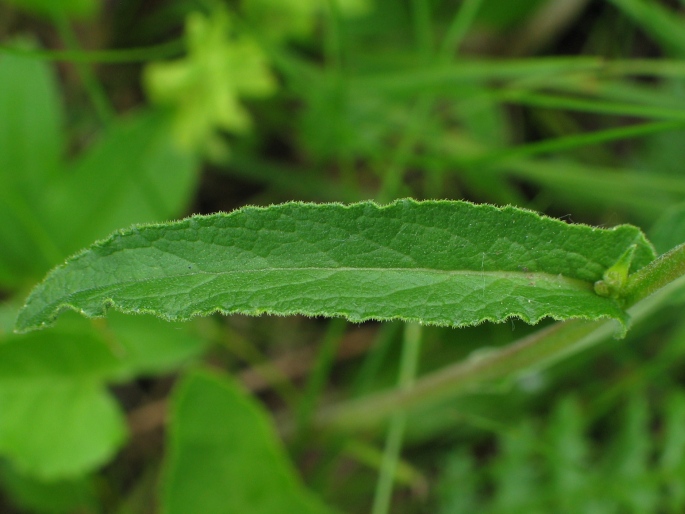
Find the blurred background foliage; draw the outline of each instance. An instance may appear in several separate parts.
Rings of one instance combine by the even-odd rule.
[[[151,0],[3,0],[0,4],[0,460],[1,512],[71,513],[228,512],[369,512],[382,459],[383,430],[344,435],[316,430],[314,412],[320,407],[357,398],[395,383],[402,329],[397,323],[356,325],[305,318],[212,318],[179,325],[114,314],[92,323],[70,315],[48,332],[13,335],[14,315],[29,290],[51,268],[91,242],[128,225],[290,200],[323,201],[391,200],[398,197],[462,199],[527,207],[570,221],[606,226],[627,222],[642,226],[662,253],[685,240],[685,2],[673,0]],[[384,509],[399,513],[680,513],[685,507],[685,330],[680,293],[655,316],[635,324],[625,341],[607,340],[544,368],[426,405],[411,413],[401,461],[394,473],[395,495]],[[514,322],[456,330],[424,328],[420,375],[496,349],[535,330]]]

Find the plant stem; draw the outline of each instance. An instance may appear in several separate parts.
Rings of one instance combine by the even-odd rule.
[[[105,92],[92,70],[86,63],[80,62],[75,62],[74,64],[81,79],[92,104],[100,120],[104,125],[108,125],[115,116],[114,110],[110,104]],[[62,15],[55,16],[55,22],[61,37],[70,51],[75,52],[80,50],[77,38],[73,31],[68,19]]]
[[[641,123],[625,127],[614,128],[586,133],[575,134],[517,146],[499,151],[491,152],[468,163],[471,167],[478,166],[492,165],[516,157],[524,157],[576,149],[588,145],[641,137],[656,133],[683,129],[685,125],[685,120],[669,120]]]
[[[318,351],[317,359],[308,379],[304,392],[297,405],[297,421],[299,437],[302,441],[306,437],[310,421],[318,400],[325,386],[335,361],[338,348],[347,325],[346,321],[341,318],[337,318],[330,321],[330,322],[321,347]]]
[[[140,47],[112,50],[85,51],[76,49],[72,50],[51,50],[29,49],[2,44],[0,44],[0,53],[5,53],[47,61],[82,63],[121,63],[144,62],[170,58],[180,55],[184,48],[184,41],[181,37],[161,44],[144,47]]]
[[[407,419],[406,411],[398,410],[393,416],[391,420],[373,504],[372,514],[387,514],[390,508],[393,486]],[[410,392],[414,384],[420,351],[421,333],[421,326],[415,323],[406,324],[405,328],[397,392]]]
[[[339,7],[336,0],[327,0],[329,15],[326,21],[326,29],[324,41],[324,46],[327,64],[336,74],[340,75],[343,58],[341,36],[340,32],[341,26],[341,19]]]
[[[412,18],[414,25],[414,32],[418,49],[425,63],[429,61],[432,51],[433,42],[432,39],[431,15],[429,2],[422,0],[412,0],[411,4]]]
[[[371,388],[374,377],[376,377],[379,371],[386,360],[391,347],[399,338],[399,334],[404,325],[402,322],[388,322],[382,324],[375,339],[370,352],[368,352],[351,386],[351,397],[361,397],[367,393]]]
[[[319,421],[320,425],[344,429],[372,427],[396,411],[412,408],[428,401],[435,401],[461,393],[481,382],[507,376],[516,371],[528,368],[541,360],[550,358],[565,347],[590,334],[602,323],[573,320],[565,323],[559,323],[535,333],[506,347],[481,356],[463,361],[427,376],[418,381],[412,389],[377,393],[330,410],[322,410]]]
[[[625,296],[626,304],[630,306],[658,291],[685,274],[685,243],[677,247],[659,257],[651,263],[629,277],[626,285]]]
[[[449,62],[450,58],[457,53],[465,37],[473,22],[483,0],[464,0],[448,29],[441,46],[440,52],[443,62]]]
[[[412,388],[381,392],[340,405],[321,410],[314,423],[321,429],[331,428],[348,431],[373,428],[398,411],[405,412],[410,409],[462,394],[484,382],[518,375],[531,370],[544,367],[562,358],[608,338],[615,333],[615,322],[573,320],[554,324],[508,346],[455,364],[419,379]],[[649,281],[645,277],[641,294],[635,297],[644,298],[628,310],[633,324],[650,315],[675,291],[682,289],[685,284],[684,272],[669,274],[671,282],[665,279]],[[679,247],[663,257],[678,251],[678,256],[685,252],[684,247]],[[666,285],[650,297],[648,291],[654,291],[658,288],[657,284]],[[679,269],[685,268],[685,260],[682,260]]]

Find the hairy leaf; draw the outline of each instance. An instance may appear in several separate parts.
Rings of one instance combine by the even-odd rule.
[[[454,327],[508,319],[513,315],[533,324],[544,317],[627,320],[618,300],[597,295],[592,286],[634,244],[631,273],[653,260],[655,251],[637,228],[625,225],[606,230],[582,225],[571,225],[518,208],[471,204],[466,202],[401,200],[384,207],[368,202],[350,205],[289,203],[265,208],[247,207],[231,213],[192,217],[179,222],[135,227],[117,233],[80,254],[52,272],[32,293],[17,320],[17,330],[24,331],[50,324],[62,309],[69,308],[88,316],[102,316],[110,306],[127,313],[151,313],[172,321],[219,311],[223,313],[343,316],[353,321],[400,319]]]

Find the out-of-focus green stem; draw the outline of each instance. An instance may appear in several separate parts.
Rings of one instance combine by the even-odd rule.
[[[326,56],[326,60],[331,69],[338,73],[341,71],[343,56],[342,57],[343,50],[340,31],[341,27],[341,17],[339,7],[335,0],[327,0],[329,15],[327,21],[324,43],[324,47]]]
[[[115,118],[115,113],[109,101],[105,92],[94,73],[87,63],[79,62],[74,63],[88,95],[102,123],[107,125]],[[55,23],[62,38],[70,51],[75,52],[80,50],[77,38],[73,31],[69,21],[66,17],[62,15],[55,16]]]
[[[341,318],[336,318],[331,321],[321,347],[318,352],[317,359],[307,381],[305,388],[297,407],[297,418],[298,432],[301,439],[307,435],[307,428],[314,411],[317,403],[323,391],[332,368],[335,362],[335,358],[347,324],[345,320]]]
[[[428,401],[432,402],[461,393],[484,381],[505,377],[520,370],[528,368],[541,361],[546,360],[573,343],[587,336],[601,326],[602,322],[590,322],[574,320],[553,325],[506,347],[476,358],[472,358],[423,377],[411,389],[382,392],[326,410],[321,411],[317,421],[320,427],[333,427],[343,429],[361,429],[373,427],[387,418],[395,411],[415,407]]]
[[[449,27],[440,47],[440,56],[443,62],[448,62],[453,55],[457,53],[467,33],[470,28],[481,5],[484,0],[464,0],[461,6]]]
[[[52,50],[30,49],[7,45],[0,45],[0,53],[6,53],[40,60],[88,63],[120,63],[143,62],[154,60],[165,59],[177,56],[183,52],[184,44],[183,38],[179,38],[168,42],[146,47],[128,48],[124,49],[91,51],[75,50]]]
[[[315,420],[315,425],[323,429],[361,430],[377,427],[398,411],[407,411],[413,408],[462,394],[487,381],[509,377],[543,367],[562,358],[608,338],[617,332],[615,322],[572,320],[558,323],[517,341],[506,347],[452,365],[419,379],[411,389],[381,392],[340,405],[321,410]],[[685,286],[685,278],[675,272],[667,274],[673,280],[650,280],[646,271],[644,279],[640,279],[642,293],[634,297],[643,299],[628,310],[634,324],[656,311],[672,292]],[[649,291],[658,289],[661,285],[666,285],[650,296]],[[680,246],[678,252],[685,252]],[[681,261],[681,269],[685,267]]]
[[[526,157],[537,155],[570,150],[593,144],[598,144],[613,141],[642,137],[652,134],[666,131],[681,130],[685,127],[685,120],[669,120],[665,121],[647,122],[624,127],[620,127],[592,132],[559,137],[509,148],[496,152],[489,153],[483,157],[479,157],[468,163],[471,166],[480,166],[491,165],[517,157]]]
[[[379,477],[374,499],[372,514],[387,514],[390,510],[393,486],[402,445],[407,420],[405,411],[397,410],[391,419]],[[410,323],[405,326],[404,340],[398,382],[398,392],[408,392],[413,388],[419,358],[421,337],[421,326],[415,323]]]

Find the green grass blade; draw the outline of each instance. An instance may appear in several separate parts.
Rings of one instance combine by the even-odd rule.
[[[163,43],[146,47],[140,47],[110,50],[85,51],[81,50],[60,50],[26,49],[16,46],[0,44],[0,53],[28,57],[32,59],[50,61],[104,63],[120,63],[143,62],[173,58],[182,54],[184,47],[184,41],[180,38]]]
[[[648,2],[640,0],[610,0],[613,4],[626,14],[638,25],[655,40],[679,57],[685,56],[685,21],[675,12],[656,2]]]
[[[288,203],[265,208],[247,207],[231,213],[192,217],[179,222],[135,227],[117,233],[66,262],[33,291],[18,318],[16,328],[21,332],[49,325],[62,310],[69,308],[88,316],[103,316],[109,306],[127,313],[150,313],[173,321],[216,312],[228,313],[327,316],[341,316],[353,321],[398,319],[454,327],[508,319],[512,315],[532,324],[544,317],[627,320],[618,302],[595,294],[592,287],[632,244],[637,246],[632,272],[653,261],[655,251],[639,229],[626,225],[609,230],[565,223],[514,207],[500,208],[463,202],[401,200],[384,207],[368,202],[349,205]]]
[[[358,88],[360,92],[371,90],[387,94],[412,94],[419,90],[426,91],[435,90],[454,90],[455,85],[476,81],[508,81],[520,79],[531,81],[557,79],[562,74],[595,73],[603,69],[604,64],[600,59],[593,57],[583,57],[563,58],[556,57],[552,58],[492,60],[470,61],[461,59],[458,64],[430,66],[407,70],[378,72],[353,78],[350,82],[351,87]]]

